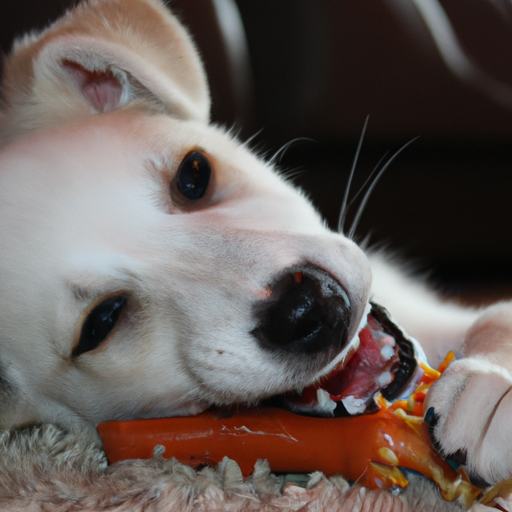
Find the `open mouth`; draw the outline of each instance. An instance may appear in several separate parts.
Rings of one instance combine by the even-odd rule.
[[[340,362],[326,375],[300,391],[287,393],[272,400],[280,406],[297,413],[318,416],[348,416],[374,412],[380,408],[378,402],[380,396],[391,402],[408,396],[422,377],[423,371],[417,359],[424,359],[424,354],[416,341],[405,334],[403,330],[393,322],[386,310],[377,304],[371,303],[371,308],[367,316],[366,323],[362,325],[358,333],[359,344],[344,360]]]

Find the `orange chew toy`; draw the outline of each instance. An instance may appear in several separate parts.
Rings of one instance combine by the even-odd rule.
[[[432,446],[426,426],[420,418],[407,415],[403,410],[384,407],[374,414],[345,418],[322,418],[301,416],[279,408],[267,408],[252,410],[226,418],[217,418],[213,412],[191,417],[106,422],[97,426],[110,463],[132,458],[151,458],[156,445],[165,446],[165,453],[192,467],[217,464],[226,456],[236,460],[245,476],[250,475],[257,459],[267,459],[273,472],[307,473],[319,470],[327,475],[342,474],[346,479],[374,489],[406,485],[407,481],[400,471],[393,471],[393,467],[400,466],[416,470],[437,483],[444,499],[451,501],[460,497],[468,507],[481,492],[471,484],[463,471],[456,472],[442,459]]]

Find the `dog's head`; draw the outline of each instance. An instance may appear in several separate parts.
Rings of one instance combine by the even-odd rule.
[[[349,350],[365,310],[371,281],[369,266],[361,250],[349,239],[328,229],[302,193],[280,178],[272,168],[222,130],[208,124],[208,91],[200,61],[184,29],[157,0],[97,0],[81,6],[40,35],[21,39],[6,67],[0,169],[0,422],[4,425],[18,425],[33,421],[56,421],[64,423],[199,412],[207,406],[249,402],[303,386],[320,376]]]

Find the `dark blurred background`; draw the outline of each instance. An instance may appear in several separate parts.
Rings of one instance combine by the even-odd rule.
[[[254,135],[251,145],[270,157],[290,141],[295,141],[276,157],[281,170],[294,175],[294,181],[305,189],[331,225],[335,227],[353,157],[366,115],[369,123],[352,188],[355,193],[385,153],[391,154],[416,136],[420,136],[391,165],[375,189],[357,229],[357,237],[387,247],[429,273],[446,293],[484,299],[512,295],[512,147],[512,50],[512,4],[504,0],[441,0],[438,4],[456,32],[462,48],[479,68],[484,80],[477,83],[459,77],[446,66],[427,27],[410,0],[206,0],[172,0],[171,5],[189,27],[203,55],[212,86],[213,120],[238,129],[243,139]],[[0,11],[1,50],[6,53],[13,37],[33,28],[43,27],[72,3],[64,0],[2,0]],[[485,88],[485,84],[498,84],[494,91]],[[350,211],[357,211],[357,199]]]

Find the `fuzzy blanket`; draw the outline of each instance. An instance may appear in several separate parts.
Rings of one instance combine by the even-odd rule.
[[[325,512],[364,512],[458,512],[465,509],[459,504],[443,502],[433,484],[422,478],[414,478],[404,492],[395,495],[386,491],[371,491],[356,485],[351,486],[341,477],[327,478],[320,473],[313,473],[303,487],[292,482],[300,478],[274,476],[265,461],[258,462],[251,477],[244,480],[236,462],[227,458],[215,469],[205,468],[197,472],[173,459],[165,459],[157,449],[152,460],[132,460],[108,466],[99,442],[84,433],[69,432],[52,424],[15,431],[0,432],[0,510],[10,512],[63,511],[134,511],[168,512],[204,511]],[[472,508],[472,512],[496,510],[477,505]]]

